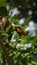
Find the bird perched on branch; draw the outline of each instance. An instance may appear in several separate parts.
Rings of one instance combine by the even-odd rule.
[[[19,27],[15,27],[16,32],[20,35],[25,35],[25,36],[29,33],[27,32],[26,32]]]

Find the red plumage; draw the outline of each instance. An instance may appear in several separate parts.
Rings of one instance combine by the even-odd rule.
[[[23,33],[25,32],[18,27],[16,27],[15,30],[21,35],[25,34]]]

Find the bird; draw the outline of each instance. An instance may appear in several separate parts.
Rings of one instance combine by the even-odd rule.
[[[20,35],[24,35],[24,31],[19,27],[15,27],[15,31]]]

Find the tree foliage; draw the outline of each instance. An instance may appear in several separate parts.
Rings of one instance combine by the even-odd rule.
[[[18,1],[14,0],[0,0],[0,4],[1,2],[0,7],[0,22],[2,22],[2,18],[5,17],[7,17],[9,20],[10,24],[6,25],[5,28],[3,23],[2,27],[0,24],[0,65],[17,65],[15,64],[20,65],[37,65],[37,29],[36,31],[36,35],[33,37],[29,37],[31,36],[29,33],[29,36],[26,32],[27,35],[22,34],[22,35],[17,32],[19,31],[16,31],[16,28],[19,28],[24,31],[26,28],[27,26],[28,28],[28,25],[31,20],[35,22],[37,25],[37,0],[16,0]],[[16,10],[15,11],[16,11],[18,7],[18,11],[19,13],[16,12],[17,13],[14,13],[14,16],[12,12],[14,12],[14,10],[13,11],[11,10],[15,8]],[[20,22],[21,18],[24,22],[21,26]],[[9,37],[13,37],[11,38],[9,40]],[[2,28],[4,27],[5,29]],[[7,7],[8,5],[8,9]]]

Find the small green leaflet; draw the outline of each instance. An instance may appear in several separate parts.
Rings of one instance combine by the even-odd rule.
[[[11,27],[11,25],[10,25],[6,28],[6,32],[8,32]]]

